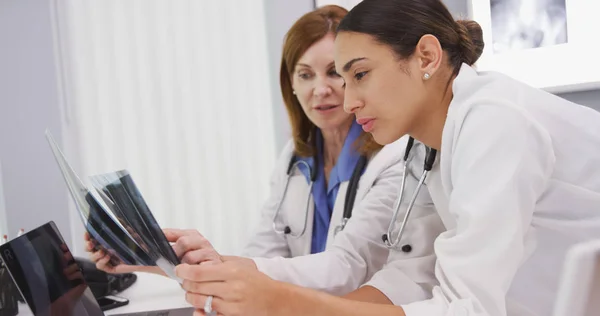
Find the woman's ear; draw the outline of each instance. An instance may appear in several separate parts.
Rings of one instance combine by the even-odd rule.
[[[421,37],[415,48],[415,57],[417,58],[420,74],[424,81],[433,77],[440,67],[443,57],[443,50],[439,41],[434,35],[426,34]]]

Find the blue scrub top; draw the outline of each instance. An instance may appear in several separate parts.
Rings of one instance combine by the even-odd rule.
[[[318,253],[325,250],[331,218],[340,183],[349,181],[361,155],[354,148],[354,144],[357,138],[361,135],[362,127],[354,121],[351,126],[335,166],[332,169],[329,176],[329,181],[326,186],[323,159],[323,139],[319,129],[317,132],[317,155],[320,163],[312,189],[312,195],[315,206],[311,247],[311,253]],[[314,157],[300,157],[295,159],[297,161],[304,160],[311,168],[314,168]],[[300,164],[299,168],[306,178],[308,183],[310,183],[310,177],[309,170]],[[335,226],[340,223],[334,223]]]

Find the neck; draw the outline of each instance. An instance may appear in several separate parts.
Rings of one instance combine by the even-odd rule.
[[[446,120],[449,106],[453,98],[452,85],[454,78],[450,78],[449,85],[446,90],[447,77],[446,80],[441,80],[441,83],[435,89],[442,92],[436,95],[432,95],[425,103],[433,105],[423,115],[421,119],[415,120],[414,128],[410,135],[427,146],[439,151],[441,147],[443,130]]]
[[[350,119],[349,122],[345,123],[341,126],[337,128],[333,129],[321,130],[323,138],[323,150],[324,164],[328,166],[334,166],[340,154],[346,138],[349,132],[352,122]]]

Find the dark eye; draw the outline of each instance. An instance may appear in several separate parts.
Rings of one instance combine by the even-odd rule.
[[[333,69],[328,72],[328,76],[334,77],[338,77],[339,79],[340,75]]]
[[[361,72],[357,73],[354,76],[358,82],[359,81],[369,72],[366,71]]]
[[[307,73],[301,73],[297,75],[302,79],[306,80],[311,78],[312,76],[311,74]]]

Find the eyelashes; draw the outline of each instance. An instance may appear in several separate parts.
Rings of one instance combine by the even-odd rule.
[[[360,81],[367,75],[368,71],[361,71],[363,72],[359,72],[354,75],[355,80],[358,82]],[[342,88],[344,88],[346,87],[346,83],[344,81],[344,85],[343,83]]]
[[[364,77],[368,72],[369,71],[364,71],[362,72],[356,73],[354,76],[357,81],[359,81],[363,79]]]

